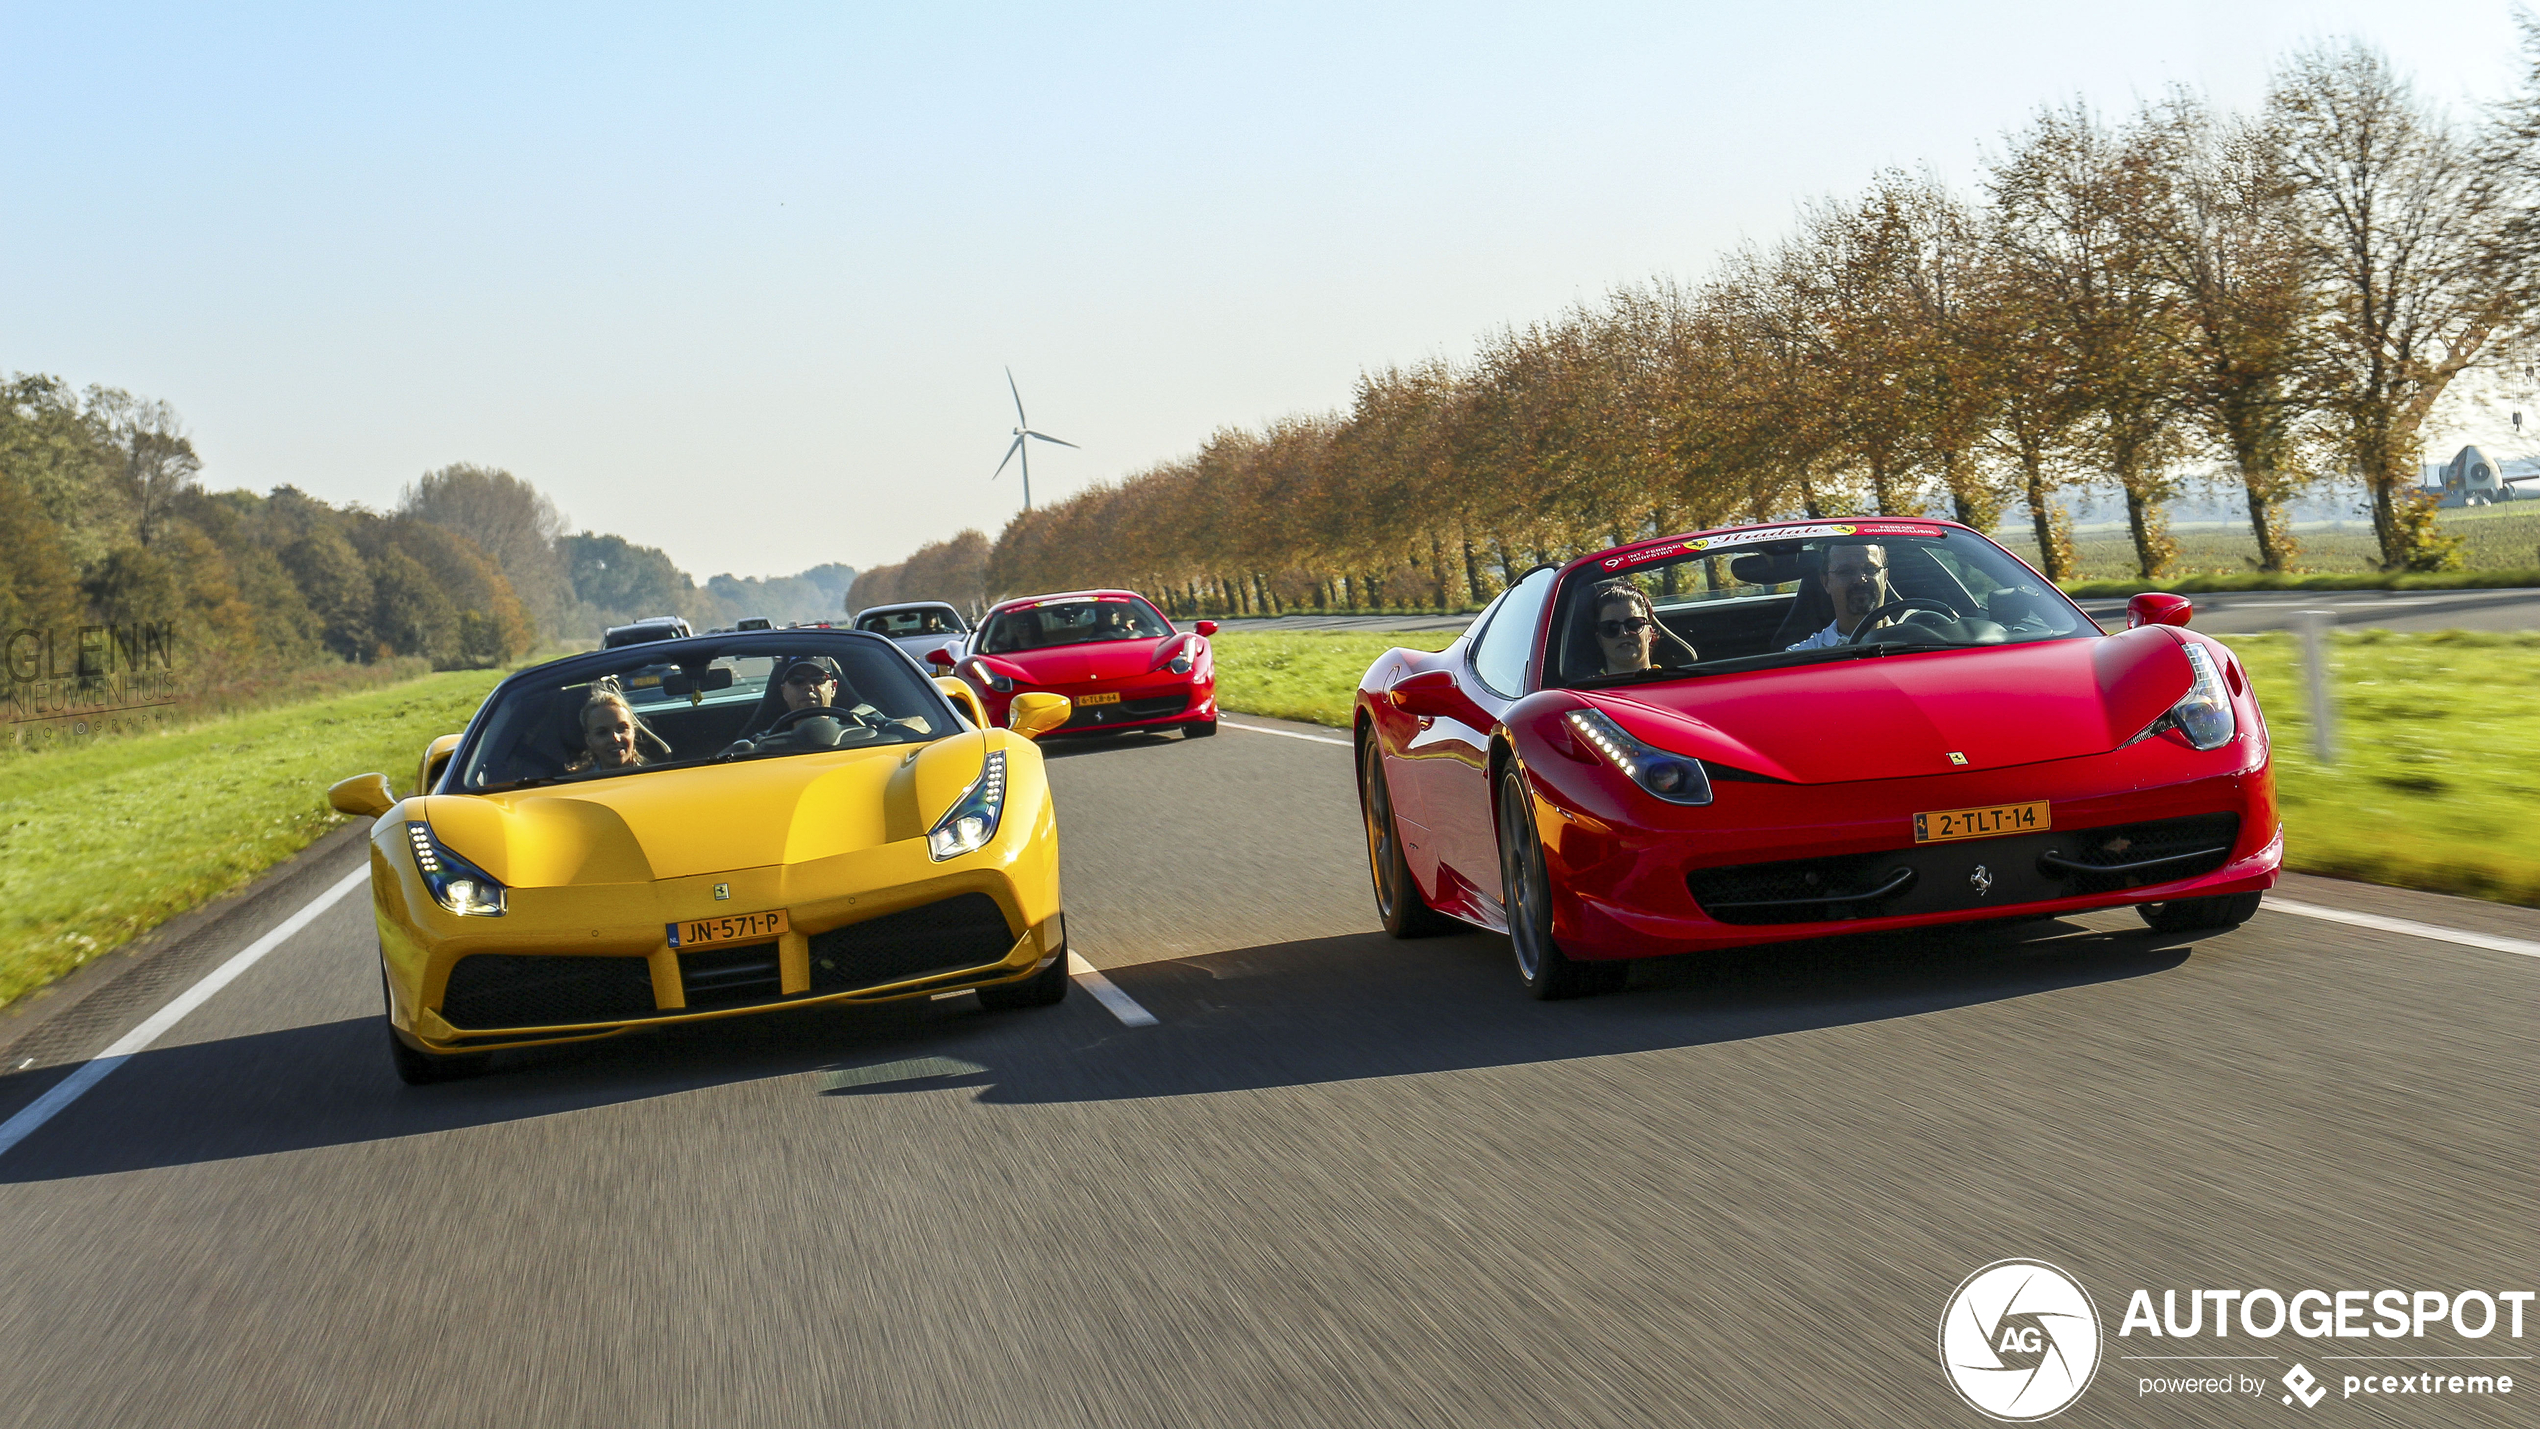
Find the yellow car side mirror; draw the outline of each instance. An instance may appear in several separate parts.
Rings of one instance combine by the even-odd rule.
[[[397,802],[386,775],[374,772],[355,776],[334,784],[328,791],[328,802],[333,809],[346,814],[374,819],[395,807]]]
[[[1013,731],[1025,737],[1034,739],[1064,724],[1072,713],[1072,702],[1066,697],[1046,692],[1033,691],[1015,694],[1010,705],[1009,726]]]
[[[984,729],[990,726],[990,722],[976,693],[965,681],[949,676],[941,676],[934,679],[935,685],[959,708],[965,713],[975,727]]]

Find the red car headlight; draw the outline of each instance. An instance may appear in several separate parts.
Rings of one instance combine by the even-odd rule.
[[[2189,693],[2125,744],[2127,748],[2166,730],[2175,729],[2192,748],[2206,752],[2224,746],[2236,733],[2236,718],[2222,676],[2211,653],[2199,642],[2189,640],[2182,647],[2195,674]]]
[[[990,689],[999,693],[1011,692],[1015,687],[1013,679],[995,670],[983,660],[974,658],[969,662],[974,677]]]
[[[1568,711],[1566,719],[1577,738],[1653,796],[1672,803],[1700,806],[1714,801],[1710,781],[1699,760],[1653,748],[1638,740],[1600,710],[1582,708]]]

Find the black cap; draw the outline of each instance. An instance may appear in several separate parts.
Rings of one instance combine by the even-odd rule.
[[[815,681],[842,681],[842,675],[839,667],[834,660],[826,656],[797,657],[787,663],[779,682],[792,678],[797,672],[809,669],[814,673]]]

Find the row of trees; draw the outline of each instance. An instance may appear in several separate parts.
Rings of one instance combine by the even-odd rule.
[[[1533,562],[1650,533],[1786,515],[1940,513],[1989,531],[2008,517],[2058,579],[2073,574],[2065,499],[2082,487],[2121,503],[2142,574],[2162,576],[2175,556],[2164,509],[2190,481],[2221,483],[2245,503],[2259,566],[2281,571],[2300,556],[2284,503],[2311,488],[2345,490],[2370,514],[2386,568],[2435,569],[2458,561],[2419,488],[2421,437],[2439,399],[2464,370],[2516,358],[2533,322],[2540,239],[2531,174],[2540,148],[2540,86],[2475,123],[2457,122],[2416,95],[2377,52],[2349,44],[2301,51],[2281,66],[2261,113],[2224,113],[2179,90],[2114,123],[2080,106],[2043,109],[1964,194],[1925,174],[1883,173],[1858,198],[1812,204],[1782,240],[1736,252],[1702,283],[1652,282],[1485,342],[1471,360],[1364,374],[1348,411],[1217,432],[1197,453],[1017,518],[992,544],[976,592],[1130,584],[1190,609],[1478,602]]]
[[[680,613],[702,628],[749,614],[812,621],[840,612],[853,570],[836,564],[766,581],[717,575],[701,587],[660,551],[610,535],[570,533],[551,499],[503,470],[459,464],[423,475],[388,513],[330,505],[285,485],[266,494],[204,489],[199,456],[169,405],[108,388],[77,391],[54,376],[19,374],[0,386],[0,629],[174,621],[194,666],[214,674],[412,655],[441,668],[498,666],[548,641],[595,642],[602,626],[656,614]]]

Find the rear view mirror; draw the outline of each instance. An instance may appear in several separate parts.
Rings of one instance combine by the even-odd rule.
[[[1194,629],[1197,634],[1204,638],[1213,636],[1218,633],[1219,627],[1218,622],[1203,619],[1195,622]]]
[[[2156,624],[2185,627],[2189,624],[2193,608],[2191,601],[2185,597],[2164,592],[2143,592],[2129,600],[2127,628],[2131,629]]]
[[[1027,738],[1037,738],[1065,723],[1072,712],[1072,703],[1066,697],[1046,692],[1033,691],[1016,694],[1010,703],[1009,728]]]
[[[714,667],[692,673],[683,671],[670,672],[663,675],[661,687],[666,695],[673,698],[690,698],[700,696],[705,693],[729,689],[733,683],[733,672],[730,668]]]
[[[334,810],[350,815],[375,819],[393,809],[398,802],[384,773],[373,772],[355,776],[337,783],[328,790],[328,803]]]
[[[929,665],[938,668],[949,669],[955,662],[949,647],[939,647],[931,651],[924,657]]]

